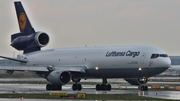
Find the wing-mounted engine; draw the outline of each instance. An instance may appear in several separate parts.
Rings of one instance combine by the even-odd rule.
[[[47,79],[51,84],[56,85],[63,85],[69,83],[71,79],[71,73],[67,71],[55,70],[56,71],[52,71],[47,77]]]
[[[123,80],[126,80],[129,84],[134,85],[139,85],[146,84],[148,80],[147,78],[141,78],[143,79],[135,78],[126,78]]]
[[[36,32],[32,34],[28,34],[28,36],[26,33],[20,32],[22,33],[19,33],[11,35],[11,46],[18,50],[24,50],[24,54],[25,53],[36,51],[41,49],[40,48],[45,46],[47,45],[49,41],[49,37],[48,34],[47,34],[43,32]]]

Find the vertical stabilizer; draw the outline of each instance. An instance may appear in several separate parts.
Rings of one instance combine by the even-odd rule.
[[[31,34],[35,32],[34,28],[32,27],[27,15],[20,1],[16,1],[18,2],[14,2],[17,16],[19,26],[20,32],[26,34],[26,35]]]
[[[41,49],[41,47],[43,47],[47,45],[49,41],[49,37],[46,33],[39,31],[35,32],[34,28],[32,27],[27,15],[23,7],[21,2],[19,0],[18,2],[14,2],[17,16],[20,32],[18,33],[12,34],[11,37],[11,46],[18,50],[23,50],[23,54],[28,53],[36,51],[40,51]]]

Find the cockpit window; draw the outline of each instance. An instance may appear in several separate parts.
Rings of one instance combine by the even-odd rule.
[[[166,54],[152,54],[151,57],[151,59],[154,59],[160,57],[168,57],[168,55]]]
[[[160,57],[168,57],[168,55],[166,54],[160,54]]]
[[[152,54],[151,59],[153,59],[159,57],[159,54]]]

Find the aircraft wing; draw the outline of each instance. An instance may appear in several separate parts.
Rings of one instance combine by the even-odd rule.
[[[4,56],[0,56],[0,58],[2,58],[15,61],[23,63],[27,63],[27,60],[23,60],[15,58],[6,57]]]
[[[6,57],[4,56],[0,56],[0,58],[2,58],[18,62],[20,63],[19,65],[7,64],[9,65],[3,64],[5,65],[0,65],[0,70],[4,70],[19,71],[34,71],[49,72],[55,70],[60,70],[64,71],[62,70],[66,71],[75,72],[85,73],[86,67],[84,66],[59,66],[55,67],[47,66],[33,66],[25,65],[26,62],[27,64],[27,60],[23,60],[15,58]]]
[[[5,70],[20,71],[35,71],[33,72],[38,71],[45,72],[49,72],[49,71],[48,67],[44,66],[33,66],[19,65],[13,66],[15,65],[0,65],[0,70]],[[62,66],[58,67],[53,67],[55,71],[56,70],[62,70],[66,71],[75,72],[86,73],[86,67],[84,66],[70,66],[62,67],[64,66],[60,67]]]
[[[48,72],[48,69],[44,67],[32,67],[22,66],[18,66],[8,65],[10,66],[3,65],[5,66],[1,65],[0,68],[0,70],[6,70],[19,71],[37,71]]]

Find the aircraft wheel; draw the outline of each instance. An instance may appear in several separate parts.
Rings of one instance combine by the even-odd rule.
[[[107,88],[106,84],[101,84],[101,90],[106,90]]]
[[[144,86],[141,86],[141,91],[144,91]]]
[[[57,90],[62,90],[62,85],[58,85],[57,88]]]
[[[50,90],[54,90],[54,86],[50,84]]]
[[[72,87],[73,91],[75,91],[77,87],[76,88],[76,84],[72,84],[74,85]]]
[[[96,85],[96,89],[97,91],[101,90],[101,85],[99,84]]]
[[[50,90],[50,86],[52,85],[48,84],[46,86],[46,90]]]
[[[148,91],[148,86],[143,87],[145,88],[145,91]]]
[[[58,86],[57,85],[53,85],[53,90],[58,90]]]
[[[77,86],[76,90],[77,89],[79,92],[82,88],[81,84],[77,84],[76,88]]]
[[[107,85],[105,86],[107,86],[107,90],[110,91],[111,91],[111,85],[109,84]]]
[[[148,91],[148,86],[141,86],[141,91]]]

